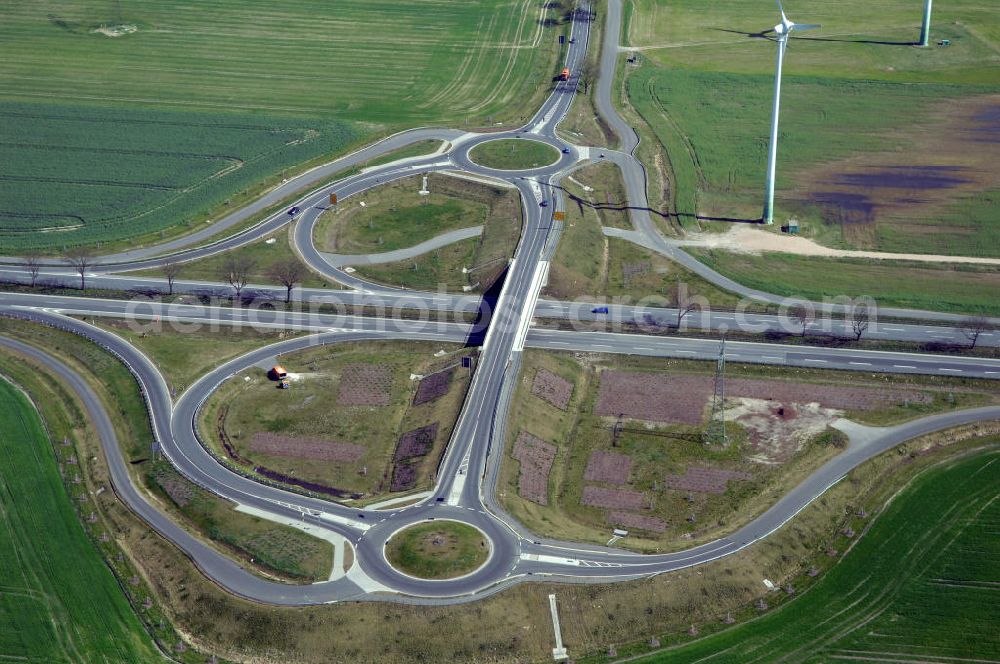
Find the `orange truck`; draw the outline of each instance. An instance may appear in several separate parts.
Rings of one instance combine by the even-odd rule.
[[[560,78],[560,80],[564,81],[568,81],[570,77],[570,69],[568,68],[564,68],[561,73]]]

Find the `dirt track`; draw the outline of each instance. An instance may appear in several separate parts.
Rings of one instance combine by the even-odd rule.
[[[782,234],[766,231],[746,225],[737,225],[725,233],[712,233],[690,234],[687,239],[675,242],[681,246],[701,247],[726,250],[738,253],[759,254],[765,252],[782,252],[807,256],[869,258],[881,260],[902,260],[938,263],[964,263],[1000,265],[1000,259],[975,257],[941,255],[896,253],[856,250],[842,250],[825,247],[805,237]]]

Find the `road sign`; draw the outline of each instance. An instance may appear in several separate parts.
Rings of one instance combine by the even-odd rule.
[[[560,35],[559,38],[559,44],[564,44],[565,42],[565,37],[564,35]]]
[[[563,221],[565,218],[565,213],[562,211],[555,211],[553,214],[553,219],[559,221]]]
[[[336,193],[330,193],[329,198],[330,204],[332,205],[336,205],[338,201]]]

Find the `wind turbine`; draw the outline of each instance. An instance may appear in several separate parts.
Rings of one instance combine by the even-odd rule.
[[[921,29],[920,42],[920,46],[927,46],[929,43],[930,28],[932,5],[932,0],[926,0],[925,3],[923,19]]]
[[[776,162],[781,82],[784,56],[790,32],[816,29],[821,26],[813,24],[797,24],[787,19],[780,0],[776,0],[781,16],[781,23],[775,26],[773,30],[777,36],[778,45],[773,105],[768,158],[765,200],[763,214],[763,220],[768,224],[773,224],[774,187]]]

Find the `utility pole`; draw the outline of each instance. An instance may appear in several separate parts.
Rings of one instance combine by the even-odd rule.
[[[704,434],[704,444],[718,443],[725,445],[727,441],[725,421],[725,334],[721,338],[719,354],[717,361],[711,416]]]

